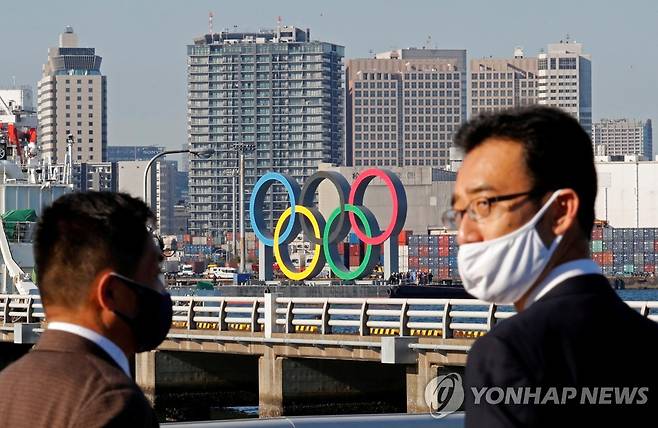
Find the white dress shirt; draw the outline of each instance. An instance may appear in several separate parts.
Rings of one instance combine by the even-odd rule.
[[[125,372],[127,376],[131,377],[128,360],[123,352],[115,343],[94,331],[76,324],[55,321],[48,323],[47,329],[52,330],[65,331],[79,336],[89,340],[98,346],[110,356],[121,369]]]
[[[568,279],[578,276],[592,274],[601,274],[601,268],[592,260],[587,258],[583,258],[564,263],[554,268],[528,295],[525,301],[525,310],[551,290]]]

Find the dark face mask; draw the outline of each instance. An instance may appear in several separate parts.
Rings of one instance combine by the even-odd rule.
[[[114,313],[131,326],[136,341],[136,349],[137,353],[153,350],[163,342],[171,326],[173,313],[172,301],[169,293],[161,293],[143,285],[131,279],[116,273],[111,274],[120,279],[133,290],[137,298],[137,305],[138,311],[136,315],[132,317],[115,310]]]

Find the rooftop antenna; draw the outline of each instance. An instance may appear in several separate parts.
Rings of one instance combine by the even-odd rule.
[[[570,36],[568,32],[566,35],[566,43],[568,44],[570,41]]]
[[[431,35],[428,35],[424,47],[423,45],[423,49],[430,49],[431,47],[432,38]]]
[[[375,50],[371,49],[370,48],[369,53],[371,57],[374,57],[374,51]]]
[[[209,34],[214,34],[213,27],[213,19],[214,15],[212,11],[209,11],[208,14],[208,20],[209,30]]]

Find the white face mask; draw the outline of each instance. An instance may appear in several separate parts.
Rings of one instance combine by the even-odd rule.
[[[554,192],[548,201],[536,214],[532,219],[520,228],[506,235],[487,241],[463,244],[459,247],[458,256],[458,268],[465,290],[478,299],[492,303],[509,304],[516,302],[528,291],[544,270],[562,239],[560,234],[547,248],[535,228],[546,211],[556,199],[560,190]]]

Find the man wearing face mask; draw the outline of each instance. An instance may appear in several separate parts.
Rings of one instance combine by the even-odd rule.
[[[458,266],[465,289],[478,299],[497,304],[515,304],[518,314],[498,323],[490,332],[476,341],[469,352],[465,374],[466,427],[607,426],[638,426],[658,404],[655,392],[658,387],[655,350],[658,343],[658,324],[641,316],[618,297],[598,267],[589,257],[589,242],[593,221],[597,185],[591,140],[575,119],[558,109],[536,106],[480,116],[463,126],[457,134],[455,144],[464,151],[464,159],[457,177],[451,208],[444,216],[444,222],[458,230]],[[624,403],[619,396],[625,393],[633,396]]]
[[[128,360],[136,353],[154,349],[163,341],[171,325],[172,303],[159,277],[162,252],[148,225],[154,220],[153,212],[141,201],[124,194],[104,192],[70,193],[58,199],[44,211],[37,225],[34,250],[38,285],[48,324],[37,343],[30,352],[0,373],[0,416],[2,427],[146,427],[158,425],[156,415],[142,392],[131,378]]]

